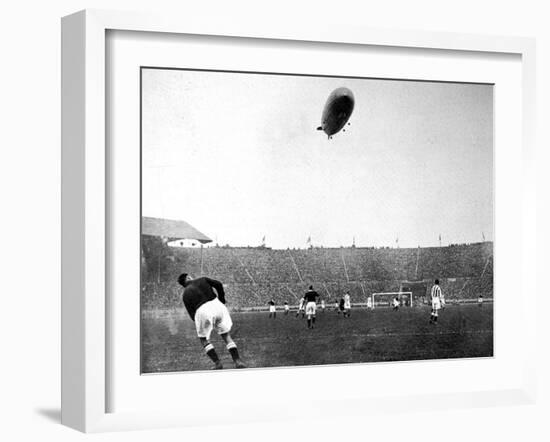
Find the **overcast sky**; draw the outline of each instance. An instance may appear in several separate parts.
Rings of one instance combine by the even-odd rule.
[[[332,247],[351,245],[354,237],[357,246],[395,246],[398,237],[400,247],[437,246],[440,233],[444,244],[482,241],[482,232],[487,240],[493,240],[493,86],[484,85],[360,79],[349,79],[174,70],[144,69],[142,73],[142,215],[185,220],[222,245],[258,245],[265,234],[267,245],[275,248],[304,247],[310,235],[313,245]],[[343,86],[351,88],[356,100],[350,127],[329,140],[323,132],[316,131],[327,98],[334,89]]]

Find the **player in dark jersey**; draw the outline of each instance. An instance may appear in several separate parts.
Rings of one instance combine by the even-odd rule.
[[[207,277],[202,277],[195,279],[191,279],[186,273],[182,273],[178,278],[178,283],[184,287],[182,298],[183,302],[190,317],[195,323],[197,334],[202,345],[207,355],[215,364],[215,369],[222,369],[223,367],[214,347],[210,342],[210,335],[214,329],[222,338],[234,362],[236,368],[246,368],[245,364],[240,359],[236,344],[231,338],[230,333],[232,322],[229,312],[225,305],[226,301],[223,286],[221,282]]]
[[[306,305],[305,310],[307,318],[308,329],[313,329],[314,327],[316,316],[315,318],[316,312],[316,300],[320,296],[314,289],[313,291],[313,286],[310,285],[308,291],[305,293],[304,298]]]

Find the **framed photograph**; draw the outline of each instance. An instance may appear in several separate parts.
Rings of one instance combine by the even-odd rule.
[[[362,414],[371,412],[531,403],[536,395],[533,352],[535,325],[528,314],[536,288],[524,271],[535,266],[534,176],[532,170],[535,80],[533,39],[360,29],[321,24],[304,27],[254,22],[215,23],[206,17],[176,18],[105,11],[83,11],[62,19],[62,153],[62,423],[85,432],[208,424],[213,417],[218,422],[249,422],[300,417],[305,406],[313,410],[336,404],[337,413]],[[288,401],[289,388],[305,392]],[[223,412],[224,404],[235,410],[230,416]]]

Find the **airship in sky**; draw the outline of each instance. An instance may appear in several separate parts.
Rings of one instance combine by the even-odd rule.
[[[328,98],[323,111],[321,125],[317,129],[325,132],[329,139],[335,134],[342,130],[348,121],[353,111],[355,102],[354,96],[351,90],[341,86],[333,91]]]

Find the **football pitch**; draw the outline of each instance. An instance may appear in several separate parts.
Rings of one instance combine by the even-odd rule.
[[[396,312],[388,308],[378,308],[373,311],[357,308],[352,310],[350,318],[345,318],[334,310],[318,311],[315,329],[307,330],[307,320],[298,317],[292,310],[288,316],[278,311],[275,319],[269,319],[267,312],[232,313],[233,327],[231,334],[238,346],[242,358],[249,368],[371,362],[458,358],[487,357],[493,356],[493,304],[486,304],[482,307],[467,305],[450,305],[440,312],[438,325],[429,324],[430,307],[401,308]],[[154,318],[142,319],[141,331],[142,345],[141,349],[142,373],[154,373],[212,369],[212,364],[203,351],[195,332],[194,324],[185,313],[181,312]],[[220,337],[213,333],[211,341],[215,346],[225,368],[234,368],[231,359]]]

